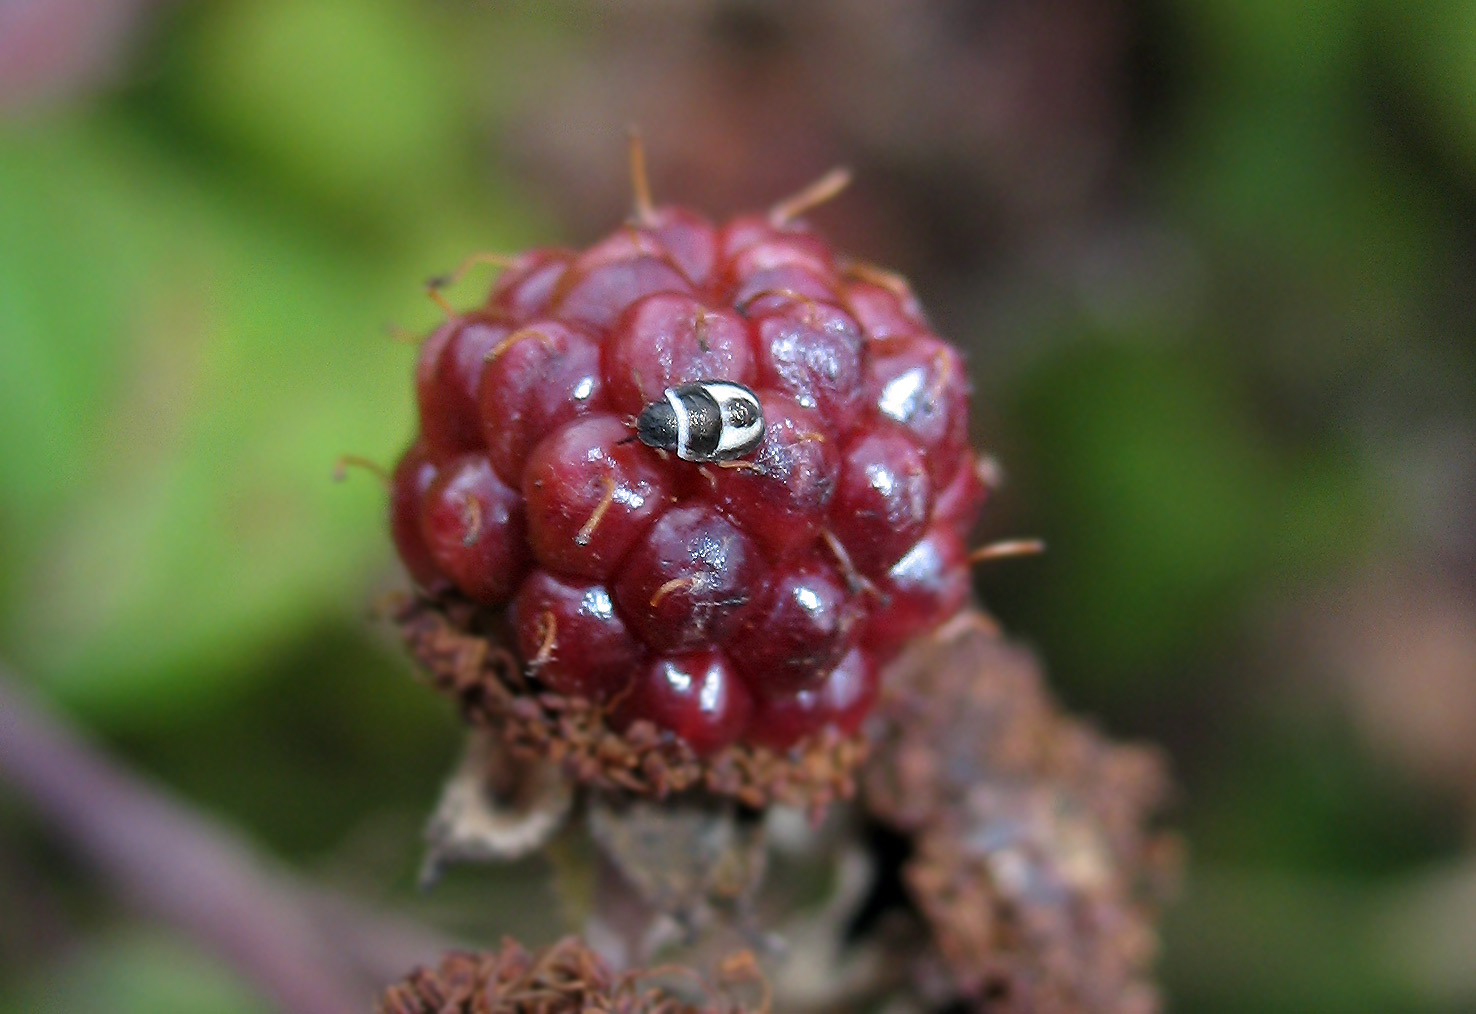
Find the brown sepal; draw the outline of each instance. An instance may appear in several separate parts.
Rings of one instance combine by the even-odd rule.
[[[533,954],[514,941],[506,939],[499,950],[481,953],[456,952],[445,955],[435,969],[420,968],[381,995],[378,1014],[738,1014],[749,1010],[767,1012],[767,986],[741,953],[720,967],[717,987],[693,971],[667,967],[616,974],[588,945],[570,937]],[[757,995],[757,1002],[746,1003],[734,994],[735,986]]]
[[[825,731],[783,754],[761,746],[734,744],[706,757],[698,757],[683,741],[642,720],[619,732],[609,726],[603,707],[583,698],[568,697],[537,688],[525,677],[519,660],[469,603],[416,596],[398,600],[390,612],[410,650],[437,689],[453,698],[470,723],[494,731],[513,754],[556,762],[572,779],[590,788],[660,798],[698,788],[757,809],[780,803],[819,813],[834,800],[850,798],[855,792],[854,773],[867,754],[865,738]]]

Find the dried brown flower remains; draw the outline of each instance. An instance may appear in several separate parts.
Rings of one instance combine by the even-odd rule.
[[[758,809],[775,802],[815,810],[854,794],[854,770],[865,754],[864,738],[826,730],[795,750],[785,753],[740,742],[701,758],[685,742],[641,720],[619,733],[608,726],[602,707],[587,700],[548,692],[529,693],[518,661],[502,645],[495,632],[478,629],[471,606],[459,610],[458,603],[413,596],[400,602],[393,615],[409,648],[438,690],[453,698],[471,723],[494,732],[509,751],[521,758],[556,763],[573,781],[591,788],[662,798],[696,788]]]
[[[748,1011],[768,1011],[767,990],[750,956],[741,953],[723,964],[716,985],[686,969],[658,968],[615,974],[598,955],[577,939],[569,938],[534,954],[510,939],[494,952],[448,954],[435,969],[420,969],[385,992],[378,1005],[378,1014],[737,1014]],[[736,995],[739,991],[758,995],[747,1002]]]
[[[1112,744],[1086,726],[1065,716],[1047,694],[1034,657],[1000,638],[994,625],[976,613],[966,614],[913,648],[894,670],[883,713],[885,731],[862,775],[862,806],[872,818],[905,838],[909,847],[901,875],[909,900],[924,921],[928,943],[917,950],[914,974],[923,994],[939,1000],[962,998],[981,1011],[1140,1013],[1158,1009],[1148,970],[1157,948],[1154,921],[1177,868],[1176,840],[1151,826],[1169,791],[1164,765],[1153,749]]]

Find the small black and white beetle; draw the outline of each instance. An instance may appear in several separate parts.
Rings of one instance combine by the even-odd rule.
[[[663,399],[646,406],[636,420],[636,437],[647,446],[673,452],[682,460],[696,462],[716,462],[736,459],[754,451],[763,439],[765,430],[761,405],[755,393],[744,385],[724,380],[704,380],[665,389]]]

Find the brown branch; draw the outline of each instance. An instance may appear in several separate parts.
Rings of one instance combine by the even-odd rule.
[[[283,1009],[304,1014],[362,1014],[379,988],[414,964],[433,960],[447,945],[413,924],[362,911],[356,905],[273,869],[245,843],[137,775],[119,768],[108,756],[31,699],[11,672],[0,664],[0,779],[11,784],[73,849],[108,879],[119,893],[149,915],[177,929],[236,968]]]

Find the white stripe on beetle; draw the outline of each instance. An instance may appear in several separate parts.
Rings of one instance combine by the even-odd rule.
[[[690,422],[686,407],[681,401],[674,388],[668,388],[664,391],[666,400],[673,410],[677,426],[677,438],[675,452],[679,458],[686,460],[689,452]]]

